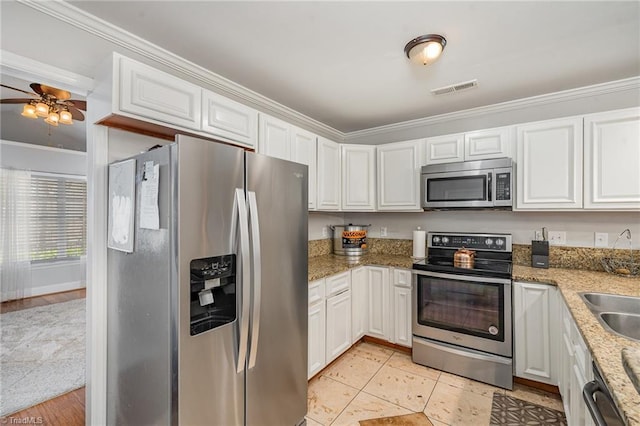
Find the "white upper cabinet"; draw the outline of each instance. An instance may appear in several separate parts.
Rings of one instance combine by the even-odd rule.
[[[420,175],[422,152],[422,148],[424,144],[424,139],[386,144],[377,146],[377,209],[399,211],[405,210],[416,211],[421,211],[420,202]]]
[[[344,144],[340,146],[341,152],[341,161],[342,183],[341,205],[342,211],[374,211],[376,206],[375,203],[375,146],[363,145],[348,145]]]
[[[582,209],[582,160],[583,148],[582,117],[574,117],[520,125],[516,127],[517,137],[517,197],[515,210]]]
[[[445,163],[464,161],[464,134],[458,134],[448,135],[426,138],[425,141],[425,159],[423,163],[426,165],[432,164]]]
[[[258,152],[265,155],[286,160],[290,160],[290,125],[283,121],[267,115],[260,114],[259,122],[260,126],[258,142]]]
[[[316,169],[316,153],[317,139],[316,135],[295,126],[291,126],[290,133],[290,149],[291,155],[290,157],[291,161],[297,162],[308,166],[308,189],[309,209],[314,210],[316,207],[317,174]]]
[[[257,134],[257,130],[258,114],[256,110],[207,90],[202,90],[202,131],[210,133],[213,135],[241,143],[249,147],[255,147]]]
[[[640,209],[640,108],[629,109],[589,115],[585,117],[584,124],[584,169],[584,208],[589,209]]]
[[[341,153],[339,144],[322,137],[318,137],[317,158],[317,210],[339,211],[341,203],[341,164],[340,157]]]
[[[120,111],[140,116],[170,124],[174,124],[196,130],[200,130],[201,106],[201,88],[167,73],[158,70],[144,64],[118,55],[114,57],[114,66],[118,66],[118,71],[115,77],[119,77],[119,99],[118,106]]]
[[[514,126],[505,127],[475,131],[476,132],[465,133],[464,138],[465,153],[464,156],[465,161],[488,159],[507,157],[512,157],[512,149],[514,138],[515,128]]]

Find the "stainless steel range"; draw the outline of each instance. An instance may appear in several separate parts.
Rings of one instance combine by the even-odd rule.
[[[412,306],[413,362],[508,389],[513,389],[512,306],[511,274],[512,270],[512,239],[510,234],[487,234],[431,232],[427,236],[428,258],[413,264]]]

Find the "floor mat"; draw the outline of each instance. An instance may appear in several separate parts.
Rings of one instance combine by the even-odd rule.
[[[85,385],[85,349],[86,299],[75,300],[11,312],[0,315],[0,384],[0,415],[4,416],[58,396]]]
[[[492,426],[551,425],[566,425],[566,419],[564,413],[556,410],[538,405],[533,403],[508,396],[495,392],[493,396],[490,424]]]
[[[384,426],[388,425],[399,426],[433,426],[426,415],[421,412],[419,413],[415,413],[404,415],[394,416],[375,419],[363,420],[359,421],[360,426]]]

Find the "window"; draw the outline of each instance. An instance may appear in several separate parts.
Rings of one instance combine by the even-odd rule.
[[[29,215],[30,237],[30,257],[32,261],[66,260],[76,258],[86,254],[86,181],[80,178],[64,177],[53,175],[45,175],[33,173],[31,177],[30,192],[30,211]]]

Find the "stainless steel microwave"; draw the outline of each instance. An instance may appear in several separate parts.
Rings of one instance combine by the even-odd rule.
[[[473,209],[496,209],[511,210],[513,203],[513,192],[514,170],[512,159],[508,158],[495,159],[432,165],[423,166],[421,170],[421,205],[424,210]]]

